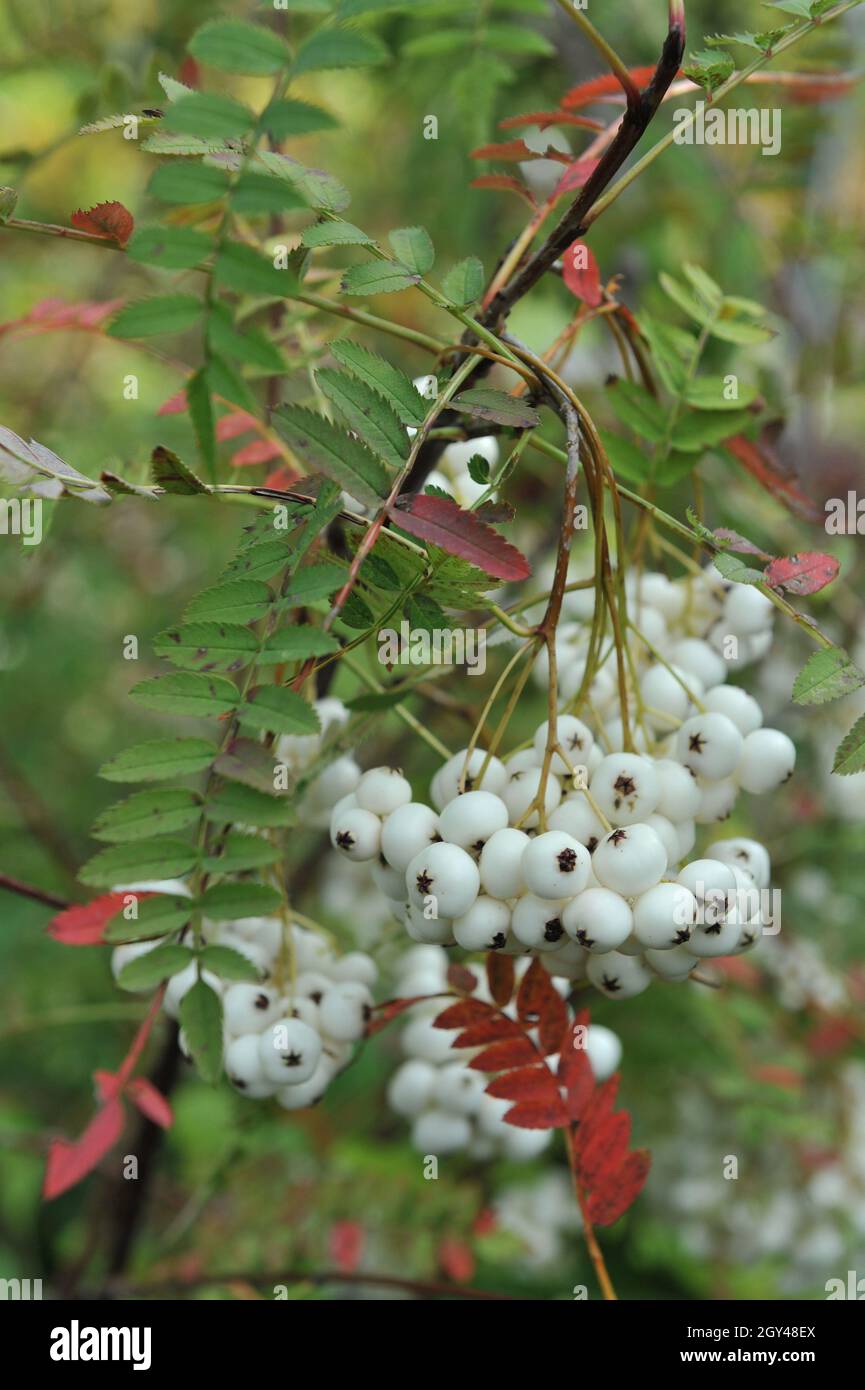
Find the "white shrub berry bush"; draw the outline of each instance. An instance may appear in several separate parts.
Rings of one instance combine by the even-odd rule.
[[[647,573],[624,584],[635,615],[622,688],[615,679],[616,649],[610,629],[595,632],[610,654],[592,671],[588,664],[595,596],[591,588],[575,591],[570,621],[558,629],[555,645],[560,710],[537,728],[528,746],[500,759],[491,750],[472,745],[448,759],[432,777],[430,804],[414,799],[410,782],[394,767],[370,768],[332,810],[329,833],[334,850],[354,861],[377,861],[381,886],[412,940],[477,952],[542,953],[549,973],[572,982],[586,980],[609,998],[626,999],[645,990],[653,979],[684,982],[703,960],[736,954],[754,947],[763,931],[777,929],[772,917],[769,855],[759,842],[709,829],[730,817],[740,792],[761,796],[779,788],[794,773],[795,747],[781,730],[765,728],[759,703],[740,686],[728,684],[724,649],[765,656],[771,641],[773,606],[759,591],[744,590],[706,571],[674,582],[661,573]],[[711,841],[696,854],[697,835]]]

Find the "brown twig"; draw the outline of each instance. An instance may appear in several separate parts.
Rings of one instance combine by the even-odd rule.
[[[0,873],[0,887],[9,891],[59,909],[66,909],[71,905],[68,901],[53,893],[35,886],[24,883],[8,875]]]

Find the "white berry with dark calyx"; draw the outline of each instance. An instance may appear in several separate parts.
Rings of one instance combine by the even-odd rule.
[[[258,1032],[279,1017],[281,1002],[278,991],[274,988],[243,982],[231,984],[226,990],[223,999],[223,1019],[226,1030],[236,1036]]]
[[[738,728],[726,715],[714,713],[703,713],[692,716],[683,723],[677,735],[676,752],[681,762],[701,777],[714,781],[727,777],[736,769],[743,751],[743,738]]]
[[[699,810],[701,802],[701,793],[695,775],[679,761],[668,758],[657,760],[654,767],[659,786],[659,797],[655,810],[674,823],[693,819]]]
[[[283,1086],[275,1095],[275,1099],[282,1108],[293,1111],[309,1108],[321,1100],[339,1068],[332,1058],[323,1053],[311,1075],[305,1081]]]
[[[647,948],[655,950],[670,949],[688,942],[694,929],[698,907],[695,895],[681,883],[661,882],[637,897],[633,904],[634,932],[639,941]]]
[[[667,867],[667,855],[662,841],[651,827],[640,823],[618,828],[606,836],[597,847],[592,858],[593,871],[601,885],[627,897],[638,895],[659,882]]]
[[[563,832],[571,836],[585,846],[591,854],[607,830],[591,806],[584,792],[575,792],[565,798],[547,820],[548,829]]]
[[[445,762],[435,775],[436,789],[433,801],[439,811],[462,792],[481,789],[500,795],[507,783],[507,774],[503,763],[495,756],[488,756],[483,749],[476,748],[469,754],[467,749],[458,752]]]
[[[622,1000],[636,996],[648,987],[652,980],[652,975],[639,956],[626,955],[618,951],[611,951],[601,955],[592,955],[587,966],[587,975],[592,984],[609,999]]]
[[[259,1036],[259,1057],[266,1078],[283,1086],[299,1084],[308,1080],[312,1075],[321,1057],[322,1043],[319,1034],[311,1027],[300,1020],[286,1016],[271,1024]]]
[[[415,856],[406,869],[406,884],[409,900],[417,908],[421,910],[433,900],[437,914],[449,918],[457,917],[466,913],[479,894],[480,876],[476,862],[466,851],[457,845],[442,842],[433,844]]]
[[[538,808],[530,810],[541,793],[542,769],[534,767],[512,772],[501,794],[512,823],[518,823],[521,827],[534,828],[539,824]],[[554,773],[549,773],[546,779],[543,794],[544,814],[549,815],[561,801],[561,785]]]
[[[503,949],[507,944],[511,921],[511,909],[506,902],[481,893],[465,914],[452,921],[452,932],[457,944],[469,951],[491,951]]]
[[[400,1115],[411,1118],[420,1113],[431,1105],[438,1083],[439,1071],[431,1062],[418,1058],[410,1058],[403,1062],[390,1079],[387,1089],[387,1100],[390,1108]]]
[[[530,840],[523,853],[521,869],[528,891],[543,899],[563,899],[580,893],[587,884],[591,866],[591,857],[588,851],[580,842],[563,832],[552,830],[541,834]]]
[[[259,1048],[260,1035],[255,1033],[240,1036],[231,1040],[225,1050],[224,1065],[226,1075],[231,1084],[244,1095],[251,1099],[266,1099],[274,1094],[279,1085],[266,1074],[263,1066]]]
[[[590,783],[591,795],[600,810],[614,825],[627,825],[643,821],[656,810],[660,794],[660,789],[652,762],[649,758],[636,754],[623,752],[606,755],[592,776]]]
[[[542,952],[556,950],[565,937],[565,929],[562,920],[563,901],[558,902],[527,893],[515,903],[511,920],[512,936],[525,947]]]
[[[573,769],[585,766],[594,744],[594,736],[586,725],[574,715],[563,714],[558,716],[556,723],[556,740],[566,760],[558,753],[554,753],[550,765],[553,772],[562,777],[567,777]],[[535,732],[533,743],[534,752],[538,763],[542,763],[545,756],[550,722],[544,721]]]
[[[669,982],[681,982],[687,979],[699,963],[698,958],[689,952],[685,944],[662,950],[647,949],[644,954],[644,960],[648,967],[660,978]]]
[[[349,859],[358,862],[374,859],[380,851],[381,833],[381,820],[372,812],[356,806],[331,817],[330,836],[332,845]]]
[[[562,921],[568,936],[589,952],[601,954],[619,948],[629,937],[633,928],[633,916],[631,908],[625,898],[609,889],[592,887],[585,890],[566,904],[562,914]]]

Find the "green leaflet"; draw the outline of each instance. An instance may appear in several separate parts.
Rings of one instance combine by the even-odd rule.
[[[106,810],[97,818],[92,831],[94,838],[117,843],[135,841],[159,834],[170,834],[186,828],[198,819],[200,812],[200,798],[189,790],[177,788],[165,788],[137,792]]]
[[[143,742],[123,751],[104,764],[99,771],[99,776],[108,781],[120,782],[153,781],[192,775],[202,771],[209,766],[217,751],[214,745],[201,738],[178,738]]]

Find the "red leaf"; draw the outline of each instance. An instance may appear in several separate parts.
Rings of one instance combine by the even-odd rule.
[[[593,308],[599,306],[603,300],[603,294],[597,260],[589,247],[581,241],[574,241],[563,254],[563,281],[574,296]]]
[[[536,201],[528,188],[516,178],[505,175],[490,174],[477,177],[470,182],[471,187],[501,191],[512,191],[526,202],[533,211],[537,208]]]
[[[547,111],[542,111],[526,113],[507,118],[498,123],[500,129],[509,129],[527,125],[538,125],[543,129],[552,125],[570,125],[600,131],[604,129],[603,123],[594,119],[576,115],[560,109]]]
[[[467,1283],[473,1278],[475,1270],[475,1261],[471,1249],[463,1240],[447,1237],[440,1242],[437,1253],[439,1265],[444,1274],[455,1283]]]
[[[53,1140],[49,1148],[42,1194],[46,1200],[51,1200],[75,1185],[96,1168],[102,1159],[118,1140],[123,1130],[124,1116],[122,1105],[118,1099],[113,1099],[101,1108],[77,1141],[71,1142],[64,1139]]]
[[[809,595],[820,591],[836,578],[840,569],[840,563],[836,558],[820,552],[803,552],[798,554],[773,560],[764,573],[765,582],[772,588],[781,588],[798,595]]]
[[[479,1000],[471,999],[464,999],[444,1010],[433,1022],[435,1027],[447,1030],[459,1029],[486,1019],[497,1017],[491,1005]]]
[[[0,335],[20,330],[28,330],[29,335],[66,329],[96,330],[103,321],[114,314],[124,303],[123,298],[97,302],[89,301],[71,305],[58,298],[48,298],[37,303],[24,316],[0,325]]]
[[[362,1256],[365,1236],[364,1229],[357,1221],[343,1220],[334,1223],[330,1230],[328,1238],[329,1253],[337,1268],[342,1273],[351,1274],[357,1270]]]
[[[253,431],[257,431],[259,427],[258,422],[254,416],[247,412],[238,410],[220,417],[215,426],[216,438],[220,441],[228,440]]]
[[[459,1048],[476,1047],[504,1039],[523,1038],[524,1036],[518,1024],[502,1014],[491,1013],[487,1019],[469,1026],[452,1042],[452,1047]]]
[[[596,1127],[582,1148],[579,1159],[580,1178],[591,1191],[603,1180],[605,1174],[619,1171],[627,1155],[631,1129],[630,1116],[624,1111],[619,1111],[608,1116],[603,1124]]]
[[[513,958],[497,951],[487,952],[486,961],[486,977],[492,999],[499,1007],[504,1008],[509,1002],[512,996],[515,982],[515,967]]]
[[[234,467],[252,466],[266,463],[281,455],[281,449],[273,442],[266,439],[259,439],[251,442],[232,455],[231,462]]]
[[[562,1098],[558,1095],[542,1102],[522,1101],[505,1113],[504,1120],[515,1127],[531,1129],[545,1129],[561,1127],[567,1124],[567,1114]]]
[[[523,580],[531,574],[531,567],[523,555],[498,533],[478,520],[472,512],[462,510],[453,500],[423,494],[413,496],[402,505],[398,504],[389,510],[391,517],[400,528],[447,551],[481,568],[485,573],[504,580]]]
[[[78,210],[72,214],[71,222],[76,228],[125,245],[134,230],[134,220],[132,214],[119,201],[103,202],[87,210]]]
[[[723,447],[736,458],[763,487],[796,514],[810,521],[822,520],[823,516],[812,499],[808,498],[785,473],[772,448],[772,428],[767,426],[757,444],[743,435],[735,435],[723,441]]]
[[[589,1195],[587,1206],[590,1221],[595,1226],[608,1226],[618,1220],[634,1202],[645,1184],[651,1163],[651,1157],[647,1150],[640,1150],[629,1154],[619,1170],[606,1178],[602,1186]]]
[[[142,1113],[155,1124],[164,1129],[170,1128],[174,1118],[172,1108],[168,1101],[146,1077],[133,1078],[127,1085],[125,1092]]]
[[[558,1076],[566,1091],[566,1103],[569,1119],[575,1122],[580,1120],[593,1094],[595,1086],[595,1078],[585,1048],[572,1048],[567,1051],[563,1050],[560,1056]]]
[[[453,963],[448,966],[446,978],[449,986],[459,993],[472,994],[477,987],[477,978],[471,970],[461,964]]]
[[[515,1101],[530,1100],[545,1103],[555,1103],[561,1099],[557,1084],[548,1067],[541,1063],[505,1072],[490,1082],[486,1088],[487,1093],[493,1097]]]
[[[546,1056],[558,1050],[567,1021],[567,1007],[552,983],[551,977],[536,956],[521,982],[517,995],[517,1013],[522,1023],[530,1025],[537,1023],[541,1050]]]
[[[489,1072],[503,1071],[537,1061],[539,1056],[538,1050],[529,1039],[522,1035],[518,1037],[508,1038],[490,1044],[467,1063],[469,1067],[480,1071]]]
[[[616,1073],[595,1090],[584,1110],[575,1138],[575,1148],[578,1153],[586,1146],[594,1133],[605,1125],[613,1112],[619,1084],[619,1074]]]
[[[552,198],[556,199],[566,193],[578,190],[586,184],[600,161],[589,158],[585,158],[572,163],[555,188]]]
[[[164,402],[159,408],[157,412],[158,417],[173,414],[185,413],[188,409],[188,402],[185,390],[181,390]]]
[[[605,74],[596,78],[588,80],[569,90],[560,101],[561,106],[570,110],[612,97],[624,99],[624,92],[615,74]],[[655,71],[654,65],[629,68],[629,76],[636,85],[641,87],[650,81]]]
[[[73,906],[57,914],[49,923],[46,930],[57,941],[70,946],[87,946],[102,943],[105,925],[125,906],[126,894],[112,893],[98,897],[87,904]],[[138,894],[139,901],[153,894]]]
[[[509,161],[522,161],[542,159],[552,159],[565,164],[571,164],[571,156],[553,148],[541,152],[533,150],[521,139],[515,139],[507,142],[489,144],[477,148],[471,152],[469,157],[475,159]]]

